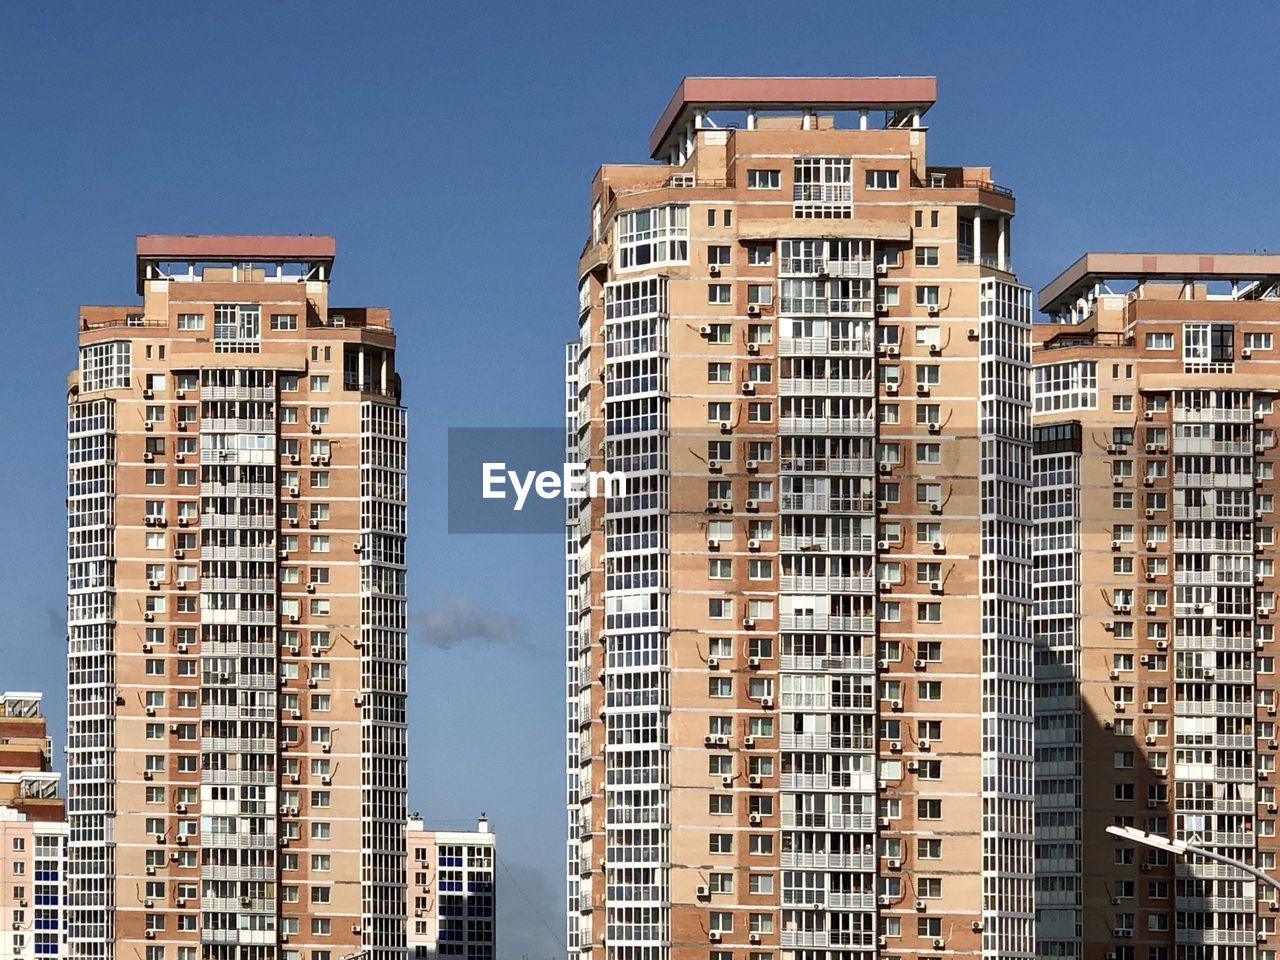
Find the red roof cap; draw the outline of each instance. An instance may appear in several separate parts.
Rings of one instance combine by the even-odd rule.
[[[860,109],[898,109],[917,107],[924,111],[936,101],[936,77],[919,76],[915,77],[687,77],[682,80],[654,129],[649,142],[651,156],[657,157],[675,128],[685,119],[686,112],[696,106],[711,109],[788,109],[801,107],[835,110]]]
[[[138,235],[136,239],[137,258],[144,259],[203,260],[333,260],[336,254],[336,238],[331,236],[296,235],[292,236],[238,235]]]

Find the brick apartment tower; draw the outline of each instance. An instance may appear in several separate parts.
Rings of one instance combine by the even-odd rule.
[[[1238,870],[1193,856],[1181,859],[1106,835],[1109,824],[1134,826],[1273,871],[1277,867],[1276,575],[1276,398],[1280,391],[1280,255],[1089,253],[1044,288],[1038,306],[1054,322],[1035,326],[1035,555],[1038,956],[1110,960],[1273,960],[1277,944],[1275,891]]]
[[[928,167],[923,116],[935,100],[935,79],[921,78],[686,78],[649,139],[654,164],[604,165],[592,181],[589,237],[579,267],[579,337],[567,349],[569,458],[630,475],[626,496],[584,500],[567,517],[569,952],[586,960],[845,960],[883,955],[1033,956],[1032,669],[1030,618],[1030,295],[1009,269],[1011,197],[983,167]]]
[[[7,960],[55,960],[65,957],[66,884],[65,879],[67,832],[63,800],[58,794],[60,774],[54,771],[40,692],[4,692],[0,694],[0,956]]]
[[[79,322],[80,368],[68,379],[69,673],[70,946],[73,957],[157,960],[336,960],[351,955],[386,960],[404,956],[405,690],[405,413],[394,363],[395,339],[386,308],[331,308],[328,295],[336,242],[331,237],[140,236],[137,241],[137,306],[83,306]]]
[[[494,960],[496,953],[496,837],[483,814],[474,830],[428,830],[422,818],[415,814],[408,818],[406,844],[410,871],[406,897],[408,906],[407,929],[409,956],[418,960],[453,958],[460,960]]]

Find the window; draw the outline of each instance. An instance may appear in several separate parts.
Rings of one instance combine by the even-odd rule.
[[[915,248],[915,262],[916,266],[925,267],[937,267],[939,264],[939,248],[935,246],[921,246]]]
[[[298,316],[295,314],[272,314],[270,322],[270,328],[274,331],[292,331],[298,329]]]
[[[261,312],[259,304],[224,304],[214,304],[214,339],[216,352],[255,352],[259,349]]]
[[[618,267],[625,269],[653,264],[688,262],[688,207],[681,205],[671,205],[627,212],[618,215]]]
[[[709,245],[707,248],[707,260],[709,265],[716,265],[721,266],[731,264],[732,248],[726,245]]]
[[[1145,334],[1145,347],[1149,350],[1172,350],[1174,347],[1174,337],[1172,332],[1153,332]]]
[[[1245,332],[1243,339],[1243,347],[1253,350],[1272,350],[1273,336],[1271,333],[1258,332]]]
[[[713,304],[732,304],[732,284],[708,284],[708,303]]]
[[[180,331],[201,331],[204,329],[205,319],[203,314],[179,314],[177,318],[177,329]]]
[[[708,369],[707,380],[711,383],[730,383],[732,380],[732,364],[725,362],[708,363]]]
[[[747,303],[751,305],[768,305],[772,303],[772,285],[768,284],[749,284],[747,287]]]
[[[897,170],[873,170],[866,170],[865,179],[865,187],[869,190],[897,190],[899,186],[899,174]]]
[[[131,345],[129,341],[107,341],[82,347],[80,351],[80,388],[82,392],[127,387],[131,386]]]
[[[753,244],[748,247],[748,264],[751,266],[770,266],[772,263],[772,258],[773,250],[772,246],[765,244]]]
[[[711,794],[709,798],[709,813],[713,815],[731,815],[733,808],[733,799],[732,795]]]
[[[309,379],[309,389],[313,392],[319,392],[321,393],[329,391],[330,378],[326,375],[312,375]]]
[[[876,301],[878,306],[885,308],[899,306],[900,302],[899,293],[899,287],[896,285],[877,285],[876,294]]]
[[[748,189],[780,189],[780,171],[772,169],[750,169],[747,173],[747,183]]]

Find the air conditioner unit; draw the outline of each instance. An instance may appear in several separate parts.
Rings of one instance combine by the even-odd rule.
[[[919,670],[924,670],[927,666],[927,662],[922,659],[915,659],[913,663],[914,669]]]
[[[757,774],[748,775],[748,785],[759,787],[762,783],[762,777]]]
[[[927,312],[930,317],[938,317],[940,314],[940,305],[936,304],[929,304],[927,307]]]
[[[755,384],[750,381],[744,381],[741,386],[741,392],[744,394],[754,394],[755,390]]]
[[[923,752],[929,752],[931,749],[931,741],[928,739],[920,739],[917,744],[918,749]]]
[[[177,907],[185,907],[187,903],[186,898],[182,897],[178,897],[175,902]]]
[[[1125,477],[1119,475],[1113,475],[1113,486],[1123,486]]]
[[[313,465],[319,465],[321,459],[319,455],[312,455],[310,458],[310,463]]]
[[[314,677],[310,677],[307,681],[307,686],[310,688],[316,688],[318,685],[318,680]]]
[[[885,393],[889,395],[897,395],[899,391],[899,384],[896,382],[885,382],[884,387]]]
[[[711,325],[707,324],[699,325],[699,335],[706,337],[711,335],[712,329]]]
[[[753,748],[755,745],[755,740],[754,736],[748,735],[743,738],[743,746],[746,748]]]
[[[930,393],[930,384],[918,383],[916,388],[917,396],[928,396]]]
[[[945,941],[940,938],[935,938],[933,941],[933,948],[938,950],[945,949]]]
[[[925,911],[927,904],[922,900],[916,900],[914,906],[917,911]]]
[[[748,935],[749,943],[754,944],[761,944],[761,934],[752,932]]]
[[[754,619],[750,618],[745,618],[742,622],[742,626],[749,629],[754,628],[755,624]]]
[[[718,550],[720,546],[720,541],[716,539],[709,539],[707,542],[707,546],[709,550],[714,551]]]
[[[893,468],[893,464],[886,462],[879,462],[878,467],[880,473],[887,474],[891,472]]]
[[[156,935],[156,931],[153,929],[146,929],[144,932],[144,937],[147,939],[155,939]]]
[[[179,516],[177,522],[180,527],[187,527],[190,522],[190,518],[185,516]]]
[[[929,504],[929,509],[931,514],[940,514],[942,510],[942,504],[936,501]]]
[[[877,276],[884,276],[888,274],[889,265],[885,263],[877,263],[875,267],[875,272]]]
[[[709,887],[705,885],[698,885],[695,890],[695,896],[700,899],[707,899],[710,895]]]
[[[877,542],[877,549],[880,551],[888,551],[891,547],[890,542],[885,540],[881,540]]]
[[[1158,640],[1156,643],[1156,649],[1161,651],[1166,650],[1168,645],[1167,641],[1163,640]]]
[[[154,840],[157,844],[161,844],[165,842],[165,833],[156,833],[154,836]]]
[[[719,509],[721,501],[717,500],[708,500],[706,504],[706,511],[714,512]]]
[[[150,579],[148,582],[148,586],[152,589],[158,589],[160,584],[158,580],[154,579]]]
[[[154,462],[154,454],[150,451],[146,451],[143,455],[143,461],[149,463]]]
[[[759,354],[760,350],[760,344],[756,342],[747,342],[747,352],[752,355]],[[752,307],[748,307],[748,308],[749,315]],[[757,312],[758,314],[758,307]]]
[[[708,470],[711,472],[720,472],[722,469],[722,464],[720,460],[716,459],[712,459],[708,461]]]
[[[982,932],[983,928],[983,922],[975,920],[971,924],[971,929],[975,932]]]
[[[175,391],[175,395],[176,399],[185,399],[186,395],[186,391],[181,389]]]
[[[906,768],[908,772],[917,772],[918,768],[918,764],[915,760],[907,761]]]
[[[732,425],[731,421],[720,421],[719,428],[722,433],[728,433],[732,431]]]
[[[900,870],[902,867],[902,860],[898,858],[889,858],[886,862],[886,868],[890,870]]]
[[[1145,518],[1149,520],[1154,519],[1155,515],[1155,509],[1147,508],[1144,512]]]
[[[177,549],[173,551],[173,555],[175,559],[185,559],[185,550],[181,549]]]
[[[886,817],[879,817],[877,821],[877,825],[879,828],[886,829],[890,827],[891,823],[890,819]]]
[[[759,510],[759,501],[755,499],[748,499],[745,503],[745,510],[753,512]]]
[[[175,453],[175,461],[179,463],[185,463],[185,454],[181,452]]]
[[[733,783],[733,777],[730,775],[724,775],[721,780],[722,786],[727,787],[731,787]]]
[[[709,669],[719,669],[719,662],[718,658],[714,657],[708,657],[707,661],[707,665]]]
[[[143,616],[144,622],[154,622],[154,613],[150,611],[146,611]]]
[[[720,276],[720,265],[715,263],[708,264],[708,271],[710,276],[715,277]]]
[[[939,580],[930,581],[930,590],[934,593],[942,593],[943,589],[943,581]]]
[[[1247,359],[1251,358],[1252,354],[1252,348],[1246,347],[1241,349],[1240,355],[1242,359]]]
[[[930,421],[927,425],[927,429],[928,433],[935,435],[939,434],[941,429],[941,423],[934,421]]]
[[[901,711],[903,708],[903,701],[896,699],[890,702],[890,709],[893,711]]]
[[[708,935],[709,941],[715,943],[719,943],[721,940],[721,932],[717,930],[711,930]]]
[[[769,709],[773,707],[773,698],[769,696],[765,696],[760,698],[759,702],[762,708]]]
[[[759,669],[761,666],[761,657],[749,657],[747,663],[748,669]]]
[[[156,866],[148,864],[145,868],[146,875],[150,876],[154,876],[156,872]]]
[[[757,539],[749,539],[747,542],[747,548],[751,551],[758,551],[761,547],[761,541]]]
[[[757,460],[746,460],[745,469],[749,472],[756,472],[760,466]]]
[[[154,430],[154,425],[152,421],[148,420],[144,422],[144,430],[149,431]]]
[[[932,545],[932,548],[935,553],[941,553],[945,551],[945,543],[941,540],[935,540]]]
[[[761,309],[759,304],[747,304],[747,316],[758,317],[761,313]]]
[[[748,816],[748,821],[750,825],[757,826],[761,824],[762,820],[761,814],[752,812]]]

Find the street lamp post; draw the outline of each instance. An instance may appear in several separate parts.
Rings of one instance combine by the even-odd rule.
[[[1186,842],[1148,833],[1133,827],[1112,826],[1106,828],[1107,833],[1119,838],[1172,853],[1177,856],[1185,856],[1190,854],[1227,865],[1242,871],[1280,890],[1280,881],[1257,867],[1213,851]]]

